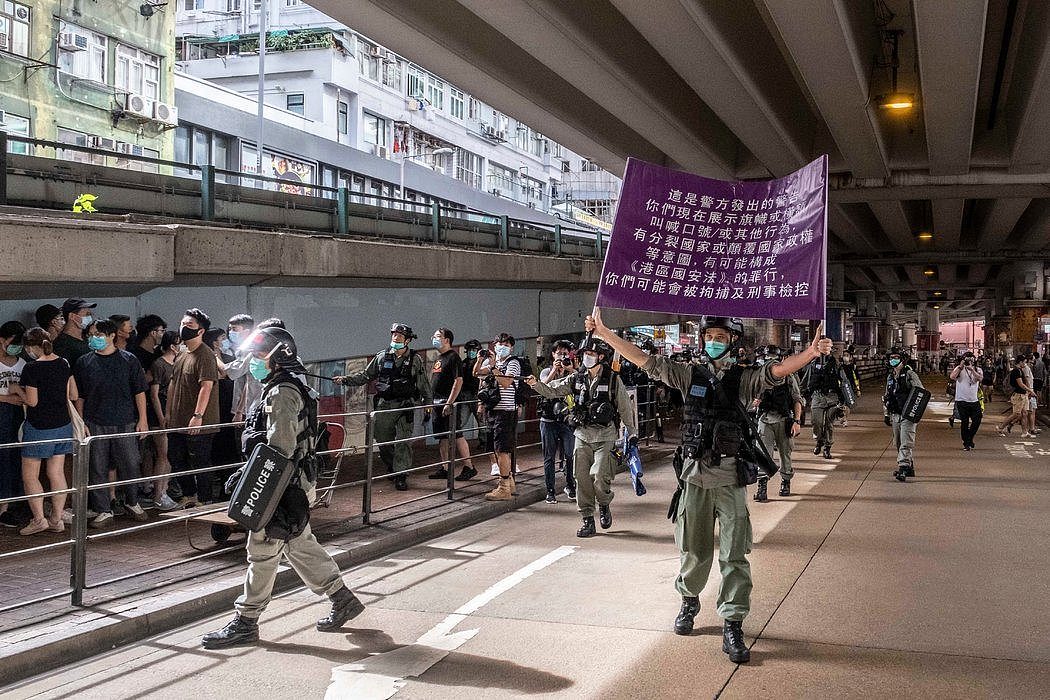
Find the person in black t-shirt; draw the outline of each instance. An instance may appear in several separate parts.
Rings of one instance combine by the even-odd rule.
[[[117,325],[108,320],[98,321],[87,341],[92,352],[78,359],[74,368],[74,375],[80,396],[76,406],[91,434],[96,437],[148,431],[146,392],[148,388],[142,366],[132,353],[115,348]],[[105,483],[111,468],[115,469],[120,480],[141,478],[141,460],[138,440],[134,434],[120,437],[103,438],[92,442],[90,457],[90,484]],[[90,509],[97,514],[90,524],[94,528],[104,527],[112,521],[112,507],[105,490],[97,489],[89,492]],[[135,520],[142,522],[148,518],[138,502],[138,483],[120,487],[124,494],[126,509]]]
[[[441,327],[436,330],[432,339],[432,346],[441,351],[432,368],[431,383],[433,399],[432,418],[434,435],[439,441],[439,448],[442,460],[447,463],[450,458],[450,449],[448,435],[450,428],[450,419],[455,409],[454,404],[459,401],[463,385],[463,363],[459,353],[452,348],[453,334],[450,329]],[[468,443],[462,433],[462,426],[457,420],[455,442],[460,458],[464,465],[456,481],[466,481],[475,477],[477,473],[472,464]],[[448,473],[444,465],[430,475],[430,479],[448,479]]]

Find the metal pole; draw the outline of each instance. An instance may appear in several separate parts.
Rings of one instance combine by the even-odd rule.
[[[432,203],[431,226],[431,237],[433,243],[440,243],[440,218],[441,206],[439,202],[436,201]]]
[[[349,191],[347,187],[339,187],[337,194],[337,231],[339,235],[348,235],[349,231]]]
[[[366,434],[365,438],[366,460],[366,475],[363,493],[362,507],[363,523],[370,524],[370,520],[372,501],[372,485],[374,462],[374,430],[373,426],[374,420],[374,413],[370,410],[366,415]]]
[[[8,203],[7,182],[8,149],[8,140],[6,132],[0,130],[0,205],[5,205]]]
[[[562,251],[562,227],[560,223],[554,225],[554,253],[556,256],[560,256]]]
[[[75,606],[83,606],[83,592],[86,582],[87,513],[88,507],[88,481],[90,446],[90,437],[78,444],[74,455],[73,482],[76,491],[73,502],[74,516],[72,526],[74,540],[71,551],[71,568],[70,585],[72,589],[71,604]]]
[[[407,155],[403,153],[400,160],[399,191],[399,199],[404,200],[406,199],[404,186],[405,174],[405,162],[407,159]]]
[[[499,247],[500,250],[507,250],[509,245],[509,215],[501,215],[500,218]]]
[[[206,221],[212,221],[215,217],[215,167],[209,164],[201,167],[201,218]]]
[[[265,139],[264,97],[265,87],[265,61],[268,5],[269,0],[261,0],[260,4],[259,25],[259,49],[257,103],[258,132],[257,139],[257,174],[263,175],[263,151]]]
[[[448,500],[452,500],[454,495],[454,476],[455,478],[454,470],[456,462],[457,448],[457,406],[453,404],[449,423],[448,440],[448,457],[446,463]]]

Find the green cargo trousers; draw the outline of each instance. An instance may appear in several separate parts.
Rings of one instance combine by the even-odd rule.
[[[787,426],[787,419],[781,418],[773,423],[762,418],[758,422],[760,437],[768,453],[772,456],[774,447],[778,451],[781,468],[780,473],[782,478],[789,480],[793,477],[792,454],[793,440]]]
[[[245,617],[258,618],[266,608],[270,601],[279,566],[283,556],[307,586],[316,594],[330,596],[344,586],[338,566],[331,557],[318,542],[308,523],[303,533],[289,541],[267,539],[265,530],[250,533],[246,544],[248,565],[243,592],[235,602],[235,610]],[[306,495],[313,504],[316,494],[315,490],[310,489]]]
[[[676,588],[682,596],[698,596],[707,583],[713,559],[715,520],[719,522],[719,566],[722,579],[717,598],[718,613],[724,620],[737,621],[743,620],[749,612],[752,583],[750,567],[745,555],[751,551],[752,529],[746,502],[746,489],[735,486],[721,486],[706,489],[686,481],[679,503],[676,522],[675,539],[680,552],[680,573],[676,581]]]
[[[614,441],[588,442],[581,439],[577,433],[573,458],[574,474],[577,486],[576,499],[579,513],[583,518],[595,516],[596,504],[609,506],[614,496],[611,487],[616,461],[613,455]]]
[[[373,428],[375,442],[401,441],[412,437],[413,431],[413,416],[414,410],[411,403],[384,403],[377,405],[377,410],[385,410],[397,408],[401,405],[404,410],[375,414]],[[406,441],[391,445],[383,445],[378,448],[381,459],[390,472],[402,472],[412,467],[412,441]]]
[[[897,462],[899,467],[913,467],[913,454],[916,432],[916,423],[905,420],[898,414],[891,414],[891,424],[895,445],[897,449]]]
[[[834,441],[834,422],[840,415],[840,400],[837,393],[825,393],[817,391],[812,394],[811,403],[811,412],[813,429],[817,444],[831,446]]]

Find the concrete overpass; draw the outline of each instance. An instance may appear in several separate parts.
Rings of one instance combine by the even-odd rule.
[[[945,319],[1001,316],[1043,297],[1044,274],[1040,264],[1050,243],[1050,141],[1043,133],[1050,117],[1050,3],[1019,0],[891,0],[748,0],[737,2],[686,0],[507,0],[431,0],[423,4],[385,0],[311,0],[311,5],[349,24],[617,172],[629,155],[715,177],[747,179],[787,173],[822,153],[831,155],[831,259],[845,265],[843,295],[863,313],[901,320],[927,312]],[[911,95],[912,109],[881,108],[880,97],[896,92]]]

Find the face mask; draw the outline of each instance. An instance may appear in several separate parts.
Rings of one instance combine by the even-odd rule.
[[[715,341],[705,341],[705,353],[712,359],[719,359],[728,351],[729,347],[728,345],[719,341]]]
[[[902,360],[898,359],[894,358],[895,359],[890,359],[889,362],[890,366],[895,368],[896,367],[900,365],[901,361]]]
[[[221,347],[222,351],[228,353],[232,352],[233,345],[229,339],[221,341]]]
[[[80,325],[82,329],[87,329],[94,321],[93,317],[90,315],[81,317],[80,321]]]
[[[500,358],[505,358],[509,356],[511,352],[511,347],[503,345],[498,345],[495,349],[496,356]]]
[[[12,357],[16,357],[22,353],[23,346],[19,344],[9,344],[6,350],[7,354]]]
[[[440,348],[442,345],[442,340],[438,338],[432,338],[432,346],[435,348]]]
[[[269,376],[270,371],[265,360],[260,359],[256,357],[252,357],[249,362],[249,372],[255,379],[261,382],[265,380]]]
[[[196,329],[185,326],[180,328],[180,340],[187,341],[196,338],[202,330],[198,328]]]
[[[91,350],[96,351],[100,351],[106,348],[107,344],[106,338],[102,336],[91,336],[88,340],[88,345]]]
[[[226,334],[232,346],[239,346],[241,342],[241,337],[239,331],[230,331]]]
[[[396,350],[404,349],[406,347],[406,343],[402,342],[397,342],[391,341],[390,345],[391,349]]]
[[[474,359],[477,357],[478,353],[479,352],[475,351],[472,350],[467,352],[467,355],[468,359]]]
[[[598,359],[596,355],[584,354],[582,362],[585,367],[589,369],[594,367],[598,363]]]

